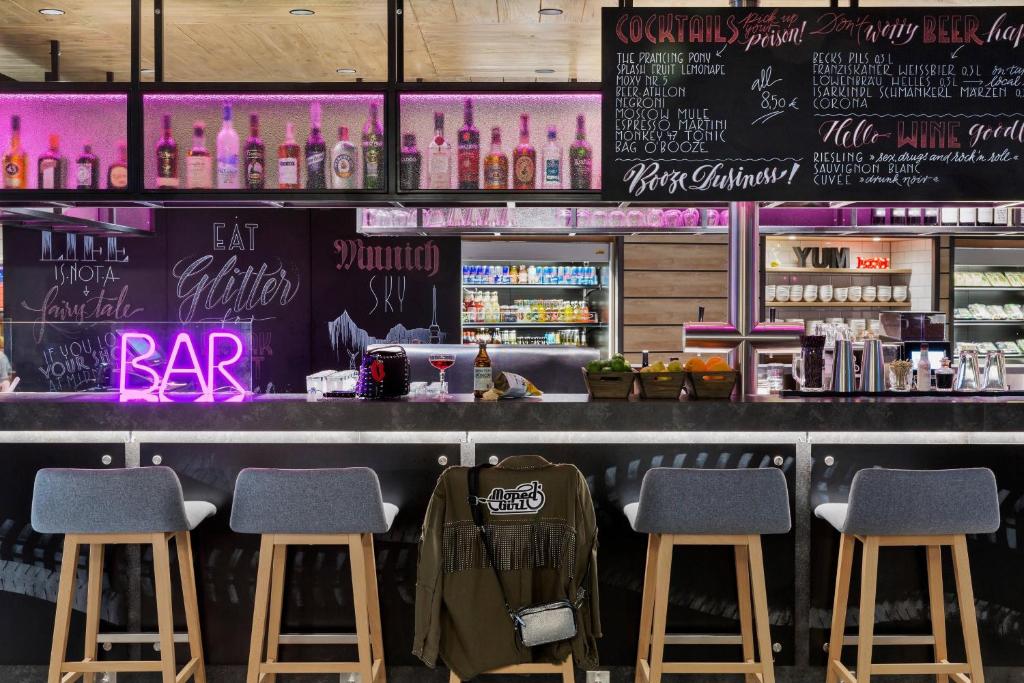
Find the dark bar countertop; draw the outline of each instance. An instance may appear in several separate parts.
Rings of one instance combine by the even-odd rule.
[[[110,394],[14,394],[0,395],[0,430],[39,431],[85,430],[208,431],[630,431],[1018,431],[1024,429],[1024,398],[1002,397],[813,398],[760,397],[729,401],[588,400],[586,395],[547,395],[541,398],[480,402],[465,394],[444,399],[421,397],[390,401],[364,401],[356,399],[311,400],[305,395],[264,395],[239,403],[120,403]]]

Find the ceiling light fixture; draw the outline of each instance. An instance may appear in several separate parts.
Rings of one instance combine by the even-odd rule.
[[[354,68],[340,68],[336,69],[336,74],[354,74],[358,71]]]
[[[539,69],[535,69],[535,73],[540,74],[551,74],[555,73],[555,69],[549,68],[537,68]]]
[[[65,11],[61,9],[55,8],[43,8],[38,10],[38,13],[48,16],[57,16],[64,15]]]
[[[558,8],[550,7],[547,8],[541,7],[538,11],[539,14],[545,16],[557,16],[563,14],[563,10]]]
[[[302,8],[297,8],[289,10],[290,15],[301,16],[310,16],[315,14],[314,10]]]

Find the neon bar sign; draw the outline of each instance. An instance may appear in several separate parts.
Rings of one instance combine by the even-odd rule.
[[[124,402],[135,401],[158,402],[212,402],[216,400],[239,402],[247,396],[248,391],[231,369],[243,358],[245,347],[243,340],[238,334],[226,331],[209,332],[198,346],[204,352],[202,360],[192,335],[182,331],[175,336],[166,360],[161,358],[157,341],[152,335],[144,332],[121,332],[119,343],[119,401]]]

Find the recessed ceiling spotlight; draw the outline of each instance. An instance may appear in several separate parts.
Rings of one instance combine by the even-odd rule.
[[[290,15],[301,16],[310,16],[315,14],[314,10],[302,8],[297,8],[289,10]]]
[[[550,7],[546,8],[542,7],[538,11],[539,15],[550,16],[557,16],[563,14],[563,10],[558,8]]]
[[[540,74],[551,74],[555,73],[555,69],[549,68],[537,68],[539,69],[535,69],[535,73]]]
[[[354,68],[340,68],[336,69],[336,74],[354,74],[358,71]]]
[[[61,9],[55,8],[43,8],[38,10],[38,13],[48,16],[57,16],[64,15],[65,11]]]

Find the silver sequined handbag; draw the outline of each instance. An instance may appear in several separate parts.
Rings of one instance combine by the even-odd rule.
[[[561,600],[543,604],[524,607],[516,611],[511,608],[494,559],[494,554],[484,526],[479,496],[479,472],[485,465],[471,468],[468,473],[469,481],[469,501],[474,521],[481,535],[482,543],[487,560],[493,569],[505,604],[505,608],[511,619],[519,641],[526,647],[531,647],[573,639],[577,634],[576,611],[584,597],[584,591],[580,590],[575,604],[567,600]]]

